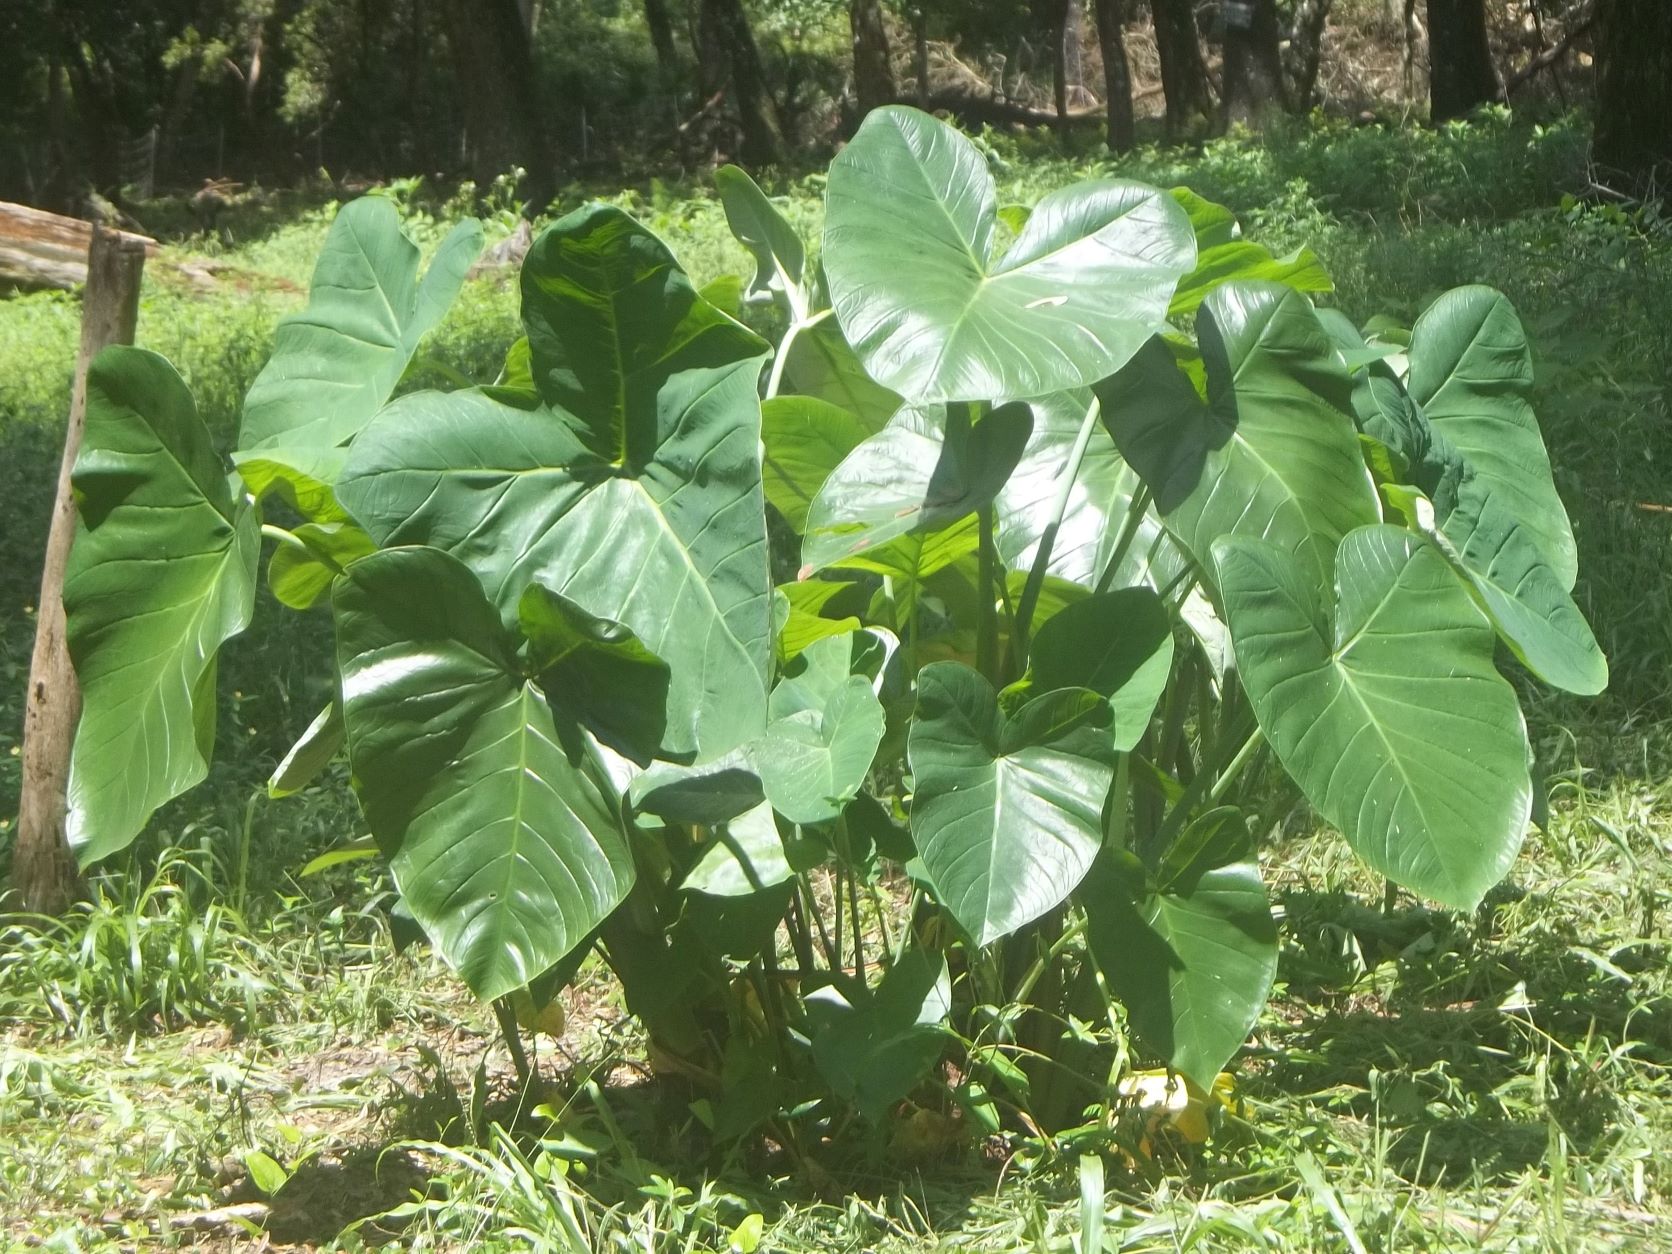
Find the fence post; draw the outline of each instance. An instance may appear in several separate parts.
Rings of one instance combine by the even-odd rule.
[[[134,342],[146,241],[94,225],[89,248],[80,340],[62,458],[46,550],[24,714],[20,804],[10,883],[25,912],[60,915],[80,889],[80,878],[66,839],[67,788],[73,739],[80,712],[80,693],[67,645],[62,588],[77,521],[70,480],[85,428],[87,371],[95,355],[107,345]]]

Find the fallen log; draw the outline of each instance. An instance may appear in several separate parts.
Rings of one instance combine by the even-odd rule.
[[[21,287],[70,289],[86,282],[87,262],[93,227],[89,222],[14,203],[0,202],[0,284],[10,283]],[[156,255],[159,246],[154,239],[126,232],[111,232],[124,239],[140,243],[149,258]]]
[[[947,113],[964,126],[975,128],[983,126],[1045,128],[1057,126],[1060,120],[1054,110],[1037,109],[989,95],[977,95],[954,89],[944,89],[930,93],[927,105],[931,111]],[[1065,120],[1070,124],[1101,121],[1103,115],[1102,105],[1094,105],[1069,109]],[[915,95],[910,99],[901,98],[900,103],[916,103]]]

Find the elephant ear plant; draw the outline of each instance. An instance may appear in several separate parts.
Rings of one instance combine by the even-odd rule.
[[[264,535],[277,599],[335,622],[336,695],[274,775],[274,796],[295,792],[341,754],[404,905],[445,959],[483,999],[548,1001],[594,952],[616,973],[662,1064],[695,1086],[694,1114],[722,1141],[763,1130],[790,1146],[926,1105],[984,1130],[1045,1127],[1107,1137],[1124,1067],[1146,1057],[1207,1088],[1253,1030],[1275,975],[1278,941],[1254,843],[1285,775],[1371,867],[1425,898],[1471,910],[1512,865],[1534,802],[1525,722],[1501,661],[1577,694],[1602,690],[1607,667],[1574,600],[1575,547],[1531,410],[1529,347],[1505,298],[1481,287],[1443,295],[1406,334],[1365,335],[1311,299],[1330,283],[1310,252],[1275,257],[1199,196],[1102,178],[1002,208],[982,154],[957,132],[910,108],[874,110],[829,171],[822,242],[814,249],[741,170],[717,175],[726,216],[755,261],[750,316],[783,329],[776,347],[705,300],[661,241],[616,208],[584,207],[541,232],[521,271],[522,337],[493,385],[391,397],[420,338],[443,314],[479,244],[473,223],[449,236],[424,276],[386,201],[351,203],[332,227],[307,309],[281,325],[273,358],[251,389],[229,477],[174,370],[151,353],[113,348],[94,364],[77,488],[82,518],[65,600],[87,704],[75,750],[71,834],[88,862],[123,847],[160,804],[203,778],[212,729],[216,649],[250,620]]]

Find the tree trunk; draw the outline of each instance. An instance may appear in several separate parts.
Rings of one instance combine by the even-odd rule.
[[[528,174],[524,185],[525,211],[532,215],[544,208],[556,191],[555,167],[546,142],[542,111],[536,87],[526,13],[517,0],[447,0],[448,35],[470,135],[470,171],[480,197],[486,195],[497,177],[520,165]]]
[[[1124,44],[1122,0],[1095,0],[1095,14],[1104,75],[1107,118],[1107,144],[1112,153],[1128,152],[1135,144],[1135,127],[1129,64]]]
[[[740,0],[702,0],[699,21],[699,67],[705,100],[727,87],[737,107],[741,135],[740,158],[744,164],[759,167],[779,160],[781,139],[766,109],[769,102],[758,50]]]
[[[44,561],[35,637],[25,701],[20,802],[10,882],[25,912],[59,916],[79,892],[80,879],[65,831],[70,757],[81,704],[79,689],[67,646],[62,587],[76,524],[71,475],[85,428],[87,370],[93,358],[107,345],[133,343],[145,251],[144,241],[93,228],[83,300],[82,326],[64,448]]]
[[[1666,198],[1672,190],[1672,5],[1665,0],[1603,0],[1600,10],[1599,67],[1594,153],[1599,172],[1622,190],[1637,196]]]
[[[1074,23],[1078,13],[1077,0],[1057,0],[1052,17],[1051,29],[1053,73],[1053,101],[1058,133],[1065,138],[1068,132],[1069,110],[1070,47],[1074,32]]]
[[[1152,17],[1160,62],[1166,110],[1166,132],[1169,139],[1183,138],[1196,129],[1201,121],[1210,117],[1212,110],[1210,90],[1190,0],[1152,0]]]
[[[1333,0],[1296,0],[1292,36],[1286,59],[1290,77],[1289,101],[1297,112],[1308,112],[1318,102],[1314,99],[1320,66],[1325,30]]]
[[[657,60],[659,73],[665,90],[673,90],[678,76],[678,57],[674,39],[673,26],[666,0],[643,0],[646,23]]]
[[[1222,115],[1224,127],[1241,124],[1258,128],[1270,111],[1286,107],[1275,0],[1230,0],[1221,7],[1225,22]]]
[[[1480,105],[1502,99],[1503,92],[1492,61],[1488,40],[1484,0],[1427,0],[1430,71],[1431,120],[1437,123],[1465,116]]]
[[[853,66],[859,120],[873,109],[892,102],[896,98],[897,90],[892,68],[888,37],[879,0],[851,0],[849,12],[852,38]]]

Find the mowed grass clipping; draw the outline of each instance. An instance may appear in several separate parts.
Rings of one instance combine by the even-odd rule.
[[[1612,663],[1610,692],[1583,702],[1520,685],[1552,810],[1507,881],[1472,918],[1392,897],[1299,807],[1273,807],[1262,860],[1286,921],[1279,987],[1237,1071],[1238,1097],[1205,1146],[1144,1124],[1106,1164],[1101,1237],[1106,1249],[1591,1250],[1672,1248],[1672,988],[1672,584],[1672,231],[1653,210],[1584,203],[1585,126],[1578,120],[1532,128],[1502,115],[1435,131],[1322,126],[1183,153],[1147,150],[1122,163],[1007,138],[983,140],[1007,201],[1026,203],[1072,179],[1103,172],[1192,187],[1235,208],[1249,235],[1278,249],[1311,244],[1337,279],[1333,302],[1357,318],[1383,309],[1409,320],[1444,287],[1482,281],[1504,289],[1526,320],[1538,354],[1538,413],[1581,549],[1580,601]],[[211,783],[168,807],[138,848],[94,882],[94,899],[54,926],[13,922],[0,939],[0,1240],[74,1249],[273,1244],[495,1249],[750,1250],[1078,1249],[1086,1220],[1079,1155],[1048,1144],[900,1136],[808,1154],[710,1152],[683,1094],[645,1069],[643,1043],[602,971],[582,979],[561,1039],[535,1038],[544,1089],[520,1094],[491,1019],[420,946],[397,953],[385,882],[369,862],[301,875],[310,857],[364,834],[342,772],[286,802],[267,802],[261,783],[327,696],[328,635],[323,617],[284,615],[264,594],[254,629],[223,659],[220,737]],[[298,197],[230,220],[230,238],[172,246],[148,278],[138,339],[176,361],[223,440],[281,314],[297,307],[332,206]],[[0,824],[15,812],[23,676],[80,309],[72,298],[40,294],[0,301],[0,485],[9,509],[0,563]],[[517,321],[509,270],[473,281],[413,371],[412,388],[494,378]],[[698,282],[749,270],[706,184],[596,190],[663,234]],[[395,189],[419,243],[433,248],[457,208],[408,186]],[[820,181],[787,177],[767,187],[808,235],[820,221]],[[180,262],[213,268],[210,287],[178,280]]]

